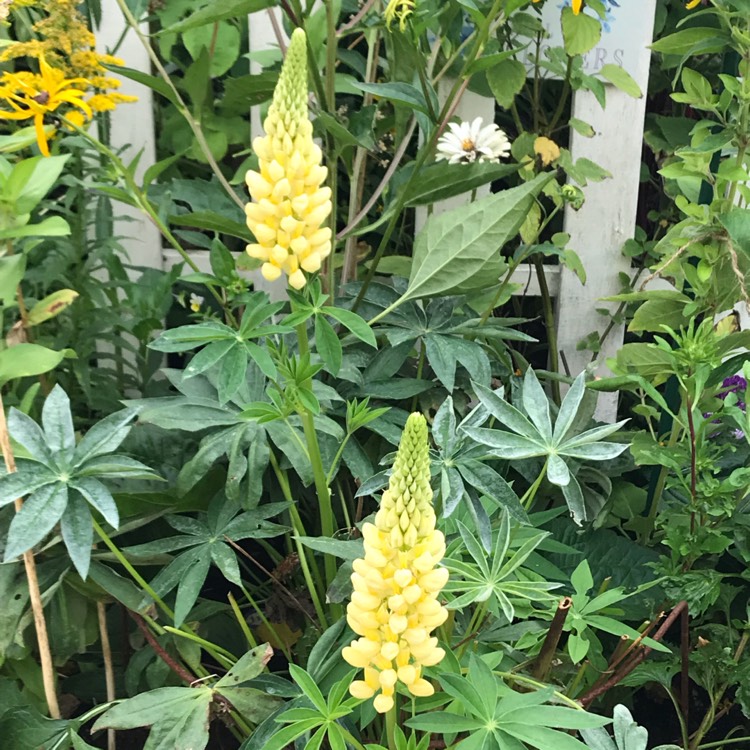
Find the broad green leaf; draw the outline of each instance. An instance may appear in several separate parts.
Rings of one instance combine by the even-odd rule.
[[[340,340],[331,325],[322,315],[315,316],[315,341],[316,347],[321,358],[333,375],[337,375],[341,367],[342,361],[342,348]]]
[[[16,500],[34,492],[44,486],[56,482],[58,478],[54,475],[41,471],[35,475],[30,472],[17,472],[5,475],[0,477],[0,506],[8,505]]]
[[[77,445],[74,454],[74,466],[81,466],[94,457],[113,452],[117,449],[127,436],[131,428],[131,424],[137,412],[132,409],[125,409],[108,416],[98,422],[89,429]]]
[[[253,649],[240,658],[235,664],[214,686],[218,690],[222,693],[224,688],[237,687],[241,684],[252,680],[261,674],[263,670],[270,660],[273,654],[273,650],[269,644],[264,644]]]
[[[549,405],[549,400],[532,368],[530,366],[526,372],[522,392],[522,400],[524,408],[542,438],[549,444],[552,440],[552,426]]]
[[[477,188],[516,173],[519,169],[518,165],[483,162],[475,162],[471,164],[450,164],[444,159],[422,169],[416,179],[412,180],[406,189],[404,197],[406,206],[423,206],[467,193]]]
[[[92,520],[90,511],[85,500],[76,493],[72,493],[69,497],[67,506],[61,518],[61,534],[70,557],[81,578],[86,579],[88,574],[94,533]]]
[[[319,687],[310,675],[303,669],[294,664],[290,664],[289,669],[290,675],[317,709],[323,714],[327,713],[327,706],[326,701]]]
[[[56,385],[47,397],[42,408],[42,424],[47,444],[52,452],[61,454],[67,461],[71,458],[75,449],[75,432],[73,424],[69,398],[61,386]]]
[[[575,380],[565,396],[559,410],[555,424],[553,435],[553,442],[558,445],[564,440],[575,420],[585,392],[585,373],[581,373]]]
[[[20,511],[15,514],[9,527],[5,550],[4,561],[8,562],[41,542],[60,520],[65,510],[68,500],[68,493],[67,486],[58,482],[54,484],[47,485],[38,490],[25,501]]]
[[[565,50],[570,56],[583,55],[593,49],[600,41],[602,30],[601,21],[584,13],[576,15],[570,7],[565,7],[562,12],[561,21]]]
[[[296,538],[304,545],[316,551],[350,561],[364,557],[364,549],[362,540],[352,540],[334,539],[323,537],[296,536]]]
[[[11,380],[23,377],[36,376],[53,370],[66,356],[70,350],[54,351],[38,344],[21,343],[0,351],[0,386]]]
[[[21,215],[30,213],[51,189],[57,181],[70,155],[45,157],[41,156],[22,160],[15,165],[3,189],[4,198],[12,204],[16,214]]]
[[[0,303],[6,306],[11,305],[15,303],[18,287],[24,275],[26,264],[26,256],[22,254],[17,254],[3,257],[0,257]]]
[[[209,0],[186,18],[165,29],[160,33],[180,33],[195,28],[227,19],[234,19],[263,10],[273,5],[272,0]]]
[[[651,45],[652,50],[667,55],[689,56],[719,52],[723,50],[730,42],[727,36],[718,28],[706,27],[693,27],[680,30],[658,40]]]
[[[219,403],[223,405],[234,396],[245,381],[248,361],[246,352],[241,342],[235,342],[234,346],[228,349],[221,360],[217,382],[217,388]]]
[[[207,576],[211,561],[208,552],[201,549],[188,569],[181,577],[179,581],[174,611],[174,621],[175,627],[180,627],[188,616],[198,598],[199,594]]]
[[[225,578],[236,585],[241,586],[242,581],[237,559],[233,551],[225,543],[214,543],[210,545],[211,559],[214,564],[218,567]]]
[[[481,403],[488,412],[503,424],[518,434],[533,440],[538,440],[540,436],[535,426],[518,410],[509,403],[499,394],[477,383],[473,383],[474,390]]]
[[[504,109],[510,109],[517,94],[522,91],[526,82],[527,72],[525,65],[521,61],[514,59],[506,59],[489,69],[486,74],[488,83],[493,94],[499,105]]]
[[[414,86],[403,82],[371,83],[354,82],[354,86],[358,89],[379,98],[384,98],[425,114],[429,114],[429,110],[422,91]]]
[[[399,301],[439,295],[474,277],[518,231],[535,198],[554,175],[545,173],[522,185],[476,201],[467,207],[462,207],[431,217],[415,241],[412,269],[407,290]]]
[[[594,582],[588,562],[585,560],[580,563],[571,576],[571,583],[574,589],[577,594],[584,594],[592,589],[594,585]]]
[[[619,89],[634,98],[641,98],[643,94],[638,84],[626,70],[618,65],[614,64],[604,64],[597,74]]]
[[[76,291],[69,289],[62,289],[46,297],[32,307],[28,314],[28,324],[32,326],[38,325],[58,315],[76,300],[79,295]]]
[[[187,378],[193,377],[202,373],[214,366],[231,349],[238,343],[236,340],[228,339],[210,343],[194,356],[184,370],[184,377]]]
[[[27,451],[29,460],[52,465],[52,455],[47,445],[45,436],[39,425],[27,415],[15,408],[11,408],[8,417],[8,426],[11,437]]]
[[[547,448],[541,443],[516,434],[498,430],[493,430],[482,428],[465,428],[466,434],[479,443],[487,447],[490,454],[508,460],[528,458],[547,454]]]
[[[220,690],[222,696],[228,699],[234,708],[242,714],[245,718],[254,723],[258,724],[270,716],[279,707],[280,698],[265,693],[258,689],[247,687],[227,687]]]
[[[547,473],[547,477],[550,482],[558,486],[566,486],[570,481],[570,472],[565,462],[556,454],[550,454],[548,458]]]
[[[118,528],[119,524],[119,514],[113,498],[110,492],[104,484],[98,480],[92,477],[77,477],[69,482],[69,487],[78,491],[88,503],[92,505],[102,516],[108,524],[114,528]]]
[[[408,719],[405,723],[408,727],[419,730],[433,732],[440,734],[452,734],[466,731],[470,732],[475,731],[483,727],[484,723],[482,720],[441,711],[442,712],[430,712]]]
[[[353,334],[362,341],[373,347],[377,346],[375,336],[371,328],[365,320],[355,313],[346,309],[335,307],[327,307],[322,311],[339,322]]]

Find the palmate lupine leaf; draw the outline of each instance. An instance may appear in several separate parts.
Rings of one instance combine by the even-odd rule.
[[[600,502],[584,496],[576,476],[576,461],[604,461],[614,459],[628,448],[628,444],[608,442],[602,440],[618,430],[627,420],[609,425],[604,425],[576,434],[570,434],[579,416],[585,390],[585,374],[579,375],[564,398],[553,425],[549,402],[533,370],[529,367],[523,382],[521,400],[525,414],[504,399],[501,392],[493,391],[475,382],[474,389],[485,411],[508,429],[489,429],[474,424],[458,428],[487,449],[486,454],[507,460],[519,460],[537,457],[545,458],[547,480],[561,488],[569,509],[576,523],[593,520],[600,509]]]
[[[114,454],[127,435],[138,410],[128,409],[109,416],[92,427],[77,445],[68,396],[60,386],[56,386],[47,397],[42,410],[42,427],[20,411],[12,409],[7,420],[11,437],[27,454],[17,461],[17,472],[0,477],[0,506],[10,504],[18,498],[26,498],[21,508],[12,519],[6,542],[4,561],[9,561],[40,543],[59,523],[63,540],[74,566],[83,579],[87,578],[93,539],[93,523],[92,508],[113,528],[119,527],[119,512],[110,491],[102,479],[162,479],[147,466],[127,456]]]
[[[479,656],[472,654],[467,675],[444,674],[439,677],[442,687],[453,700],[448,711],[438,711],[422,714],[406,721],[406,725],[414,729],[452,736],[458,732],[468,732],[469,736],[457,744],[458,750],[525,750],[527,745],[540,750],[585,750],[587,746],[566,731],[592,729],[611,723],[608,719],[580,710],[549,704],[555,695],[551,688],[523,694],[512,691]]]
[[[180,534],[127,548],[123,550],[137,562],[139,557],[143,561],[168,552],[181,552],[151,580],[151,586],[160,598],[177,588],[174,616],[175,627],[180,627],[188,616],[198,598],[211,566],[216,566],[229,581],[237,585],[242,583],[235,553],[230,543],[250,538],[267,538],[277,536],[287,531],[287,527],[268,521],[288,508],[287,503],[270,503],[248,511],[241,511],[232,500],[219,496],[211,504],[207,513],[200,513],[197,518],[178,515],[167,516],[166,520]]]
[[[510,552],[512,533],[509,515],[506,511],[502,517],[500,526],[496,533],[494,544],[489,556],[464,524],[458,522],[461,540],[472,561],[460,560],[451,555],[442,563],[452,574],[444,590],[457,595],[448,605],[450,609],[459,609],[475,602],[488,601],[490,610],[496,617],[502,613],[509,622],[515,617],[514,599],[537,601],[551,600],[555,597],[548,592],[561,584],[531,579],[530,572],[522,573],[522,567],[524,562],[544,540],[548,535],[545,531],[534,535],[525,540],[518,549]]]

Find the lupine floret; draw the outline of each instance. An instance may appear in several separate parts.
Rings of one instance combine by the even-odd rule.
[[[257,241],[246,248],[249,256],[263,261],[262,274],[269,281],[277,280],[283,272],[288,276],[290,285],[297,290],[306,284],[305,272],[313,273],[319,270],[323,261],[331,252],[331,229],[323,226],[332,209],[330,188],[323,186],[329,172],[322,164],[322,151],[313,140],[311,123],[308,116],[307,64],[306,37],[303,29],[295,29],[264,125],[265,135],[254,138],[253,149],[259,159],[259,171],[249,170],[245,178],[253,202],[246,205],[247,224]]]
[[[388,489],[384,492],[374,524],[366,523],[362,528],[365,557],[354,561],[352,575],[353,593],[347,609],[347,622],[359,638],[343,649],[343,658],[351,665],[364,670],[363,679],[354,681],[349,692],[358,699],[374,698],[374,707],[381,714],[393,708],[396,685],[399,680],[413,696],[430,696],[435,689],[422,675],[423,668],[438,664],[445,654],[432,632],[446,621],[447,611],[438,598],[448,579],[448,570],[438,566],[445,552],[445,538],[435,527],[436,519],[432,503],[427,425],[423,415],[415,413],[409,417],[402,435]]]

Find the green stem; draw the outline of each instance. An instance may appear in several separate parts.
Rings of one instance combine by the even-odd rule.
[[[537,253],[533,259],[536,274],[539,285],[542,302],[545,326],[548,343],[548,356],[550,371],[559,374],[559,354],[557,340],[556,324],[552,299],[547,282],[542,256]],[[551,384],[553,401],[559,406],[561,402],[560,382],[556,379],[552,379]]]
[[[330,491],[323,462],[313,416],[307,409],[301,409],[300,413],[317,495],[322,535],[329,538],[333,538],[335,533],[333,512]],[[302,323],[296,327],[300,353],[303,357],[309,353],[309,346],[306,323]],[[326,580],[326,585],[330,587],[336,575],[337,568],[335,559],[330,555],[325,555],[324,560]],[[335,605],[331,608],[336,613],[340,614],[340,605]]]
[[[299,536],[306,536],[304,526],[293,498],[287,476],[278,463],[275,454],[271,450],[270,461],[285,498],[290,505],[289,510],[294,532],[294,541],[304,578],[314,606],[322,627],[327,629],[328,625],[324,610],[321,604],[320,596],[325,594],[325,588],[318,569],[313,560],[312,571],[307,556],[307,550],[299,540]]]
[[[176,636],[185,638],[198,644],[203,648],[210,653],[227,668],[231,668],[238,660],[238,658],[225,649],[201,637],[190,631],[165,625],[164,630],[169,633]]]
[[[655,523],[656,517],[658,513],[659,506],[669,472],[668,467],[662,466],[658,475],[648,516],[647,535],[645,541],[647,544]],[[677,443],[681,433],[682,427],[679,422],[675,421],[666,447],[669,449],[673,448]]]
[[[569,56],[568,57],[565,76],[563,84],[563,90],[561,93],[557,108],[549,125],[547,131],[550,136],[553,133],[563,113],[569,94],[570,94],[571,84],[570,85],[572,71],[573,57]]]
[[[252,633],[244,616],[232,593],[228,592],[228,600],[239,626],[242,631],[248,645],[248,648],[255,648],[258,644]]]
[[[238,196],[225,177],[214,157],[209,145],[197,120],[191,115],[188,107],[151,45],[147,35],[143,33],[137,20],[130,10],[125,0],[116,0],[119,7],[128,25],[138,38],[146,51],[154,67],[169,88],[177,109],[188,124],[207,162],[220,183],[229,196],[244,212],[245,202]]]
[[[537,492],[545,476],[546,476],[549,459],[548,457],[542,469],[533,484],[528,489],[524,495],[520,500],[521,505],[528,511],[531,507]]]
[[[397,722],[397,715],[398,711],[397,700],[397,695],[394,695],[394,705],[386,714],[385,718],[387,745],[389,750],[397,750],[395,735],[395,729]]]
[[[426,357],[426,346],[424,341],[420,341],[420,349],[416,377],[417,380],[422,380]],[[412,412],[416,411],[418,404],[418,394],[415,394],[412,400],[411,409]]]
[[[271,634],[276,638],[279,648],[289,662],[291,663],[292,659],[292,656],[285,644],[283,640],[276,631],[272,624],[268,619],[265,614],[244,586],[240,587],[248,602],[253,608],[263,624],[265,625],[269,632]]]
[[[155,603],[170,619],[174,620],[174,613],[129,561],[125,555],[102,528],[95,519],[93,521],[94,529],[103,542],[127,571],[138,585],[152,598]]]
[[[328,486],[332,483],[335,476],[338,463],[342,456],[348,442],[351,437],[351,433],[347,433],[347,434],[339,447],[335,456],[332,462],[331,467],[326,479]]]
[[[519,674],[511,672],[494,671],[495,674],[506,680],[520,682],[541,689],[548,689],[549,685],[529,677]],[[553,692],[554,697],[563,703],[576,710],[582,711],[585,710],[578,702],[558,691]]]
[[[697,750],[710,750],[713,748],[720,748],[726,745],[731,744],[737,744],[743,742],[750,742],[750,737],[733,738],[715,742],[698,745]]]

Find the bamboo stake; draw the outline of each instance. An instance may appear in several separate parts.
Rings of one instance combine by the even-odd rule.
[[[23,558],[38,644],[46,700],[50,717],[54,719],[60,719],[61,715],[57,698],[55,686],[55,676],[46,624],[34,557],[32,549],[23,554]],[[17,469],[14,455],[12,450],[2,397],[0,392],[0,447],[8,473],[15,473]],[[18,513],[23,505],[22,498],[16,498],[15,503],[15,508]]]
[[[105,674],[106,696],[108,702],[113,702],[116,698],[115,678],[111,645],[107,626],[106,615],[106,607],[104,601],[97,601],[97,611]],[[110,727],[107,731],[107,750],[116,750],[116,731]]]

